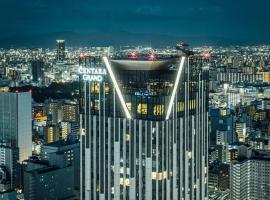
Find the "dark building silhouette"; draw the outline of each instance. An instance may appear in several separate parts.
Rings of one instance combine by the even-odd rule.
[[[56,60],[59,61],[63,61],[65,58],[65,40],[56,40]]]
[[[42,61],[36,60],[38,61],[33,61],[31,65],[32,65],[32,80],[35,82],[37,82],[44,79],[44,62]]]

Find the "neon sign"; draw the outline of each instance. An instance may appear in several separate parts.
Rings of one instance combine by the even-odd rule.
[[[107,72],[105,68],[101,68],[91,67],[92,68],[79,67],[78,72],[82,75],[82,79],[85,81],[91,81],[102,82],[103,78],[103,76],[107,74]]]

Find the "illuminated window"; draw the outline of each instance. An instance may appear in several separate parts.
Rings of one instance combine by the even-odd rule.
[[[130,136],[127,132],[126,137],[126,141],[129,141],[130,140]]]
[[[138,114],[147,114],[147,104],[138,104],[137,111]]]
[[[130,186],[130,179],[129,178],[123,179],[125,178],[120,178],[120,185],[126,186]]]
[[[192,157],[192,152],[189,151],[188,154],[188,158],[191,159]]]
[[[167,178],[167,172],[165,171],[161,172],[158,172],[160,173],[154,172],[152,172],[152,179],[155,180],[162,180]]]
[[[105,87],[105,93],[109,93],[109,91],[110,89],[108,84],[106,84]]]
[[[126,104],[128,111],[131,111],[131,106],[133,105],[129,102],[127,103]]]
[[[99,110],[99,100],[95,100],[94,103],[94,108],[95,110]]]
[[[164,105],[155,105],[153,110],[153,114],[156,115],[162,115],[164,112]]]
[[[184,110],[184,102],[178,102],[177,105],[177,112],[183,112]]]
[[[99,93],[99,87],[100,89],[99,84],[92,84],[91,87],[91,92],[94,93]]]
[[[196,108],[196,100],[192,99],[194,100],[190,100],[189,105],[189,109],[192,110]]]
[[[226,113],[226,109],[224,109],[220,110],[221,117],[222,116],[226,116],[227,112]]]

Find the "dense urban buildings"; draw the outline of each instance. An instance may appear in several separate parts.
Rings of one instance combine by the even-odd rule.
[[[270,86],[269,76],[270,66],[270,46],[264,45],[251,46],[211,47],[207,46],[191,48],[192,52],[182,48],[189,55],[185,59],[169,117],[166,119],[183,54],[173,47],[156,48],[137,46],[107,47],[90,47],[78,48],[65,46],[62,52],[64,59],[57,60],[57,49],[28,48],[14,49],[0,49],[0,112],[1,136],[0,151],[0,199],[30,199],[45,199],[48,191],[58,198],[78,199],[82,197],[103,198],[158,199],[159,194],[164,199],[172,199],[181,195],[184,199],[209,197],[207,199],[264,199],[270,189],[266,178],[268,171],[268,160],[270,149]],[[205,87],[206,97],[196,96],[196,92],[201,92],[199,78],[209,86],[209,96]],[[203,131],[196,128],[202,126],[203,122],[210,142],[203,146],[206,142],[198,138]],[[20,154],[20,148],[27,149],[28,155]],[[17,138],[20,130],[28,137]],[[59,186],[58,182],[63,182],[63,175],[68,182]],[[196,119],[205,116],[198,125]],[[197,110],[203,108],[202,103],[209,107],[204,110]],[[34,186],[30,184],[29,179],[36,181]],[[19,142],[27,139],[27,146]],[[204,151],[204,160],[199,158]],[[202,75],[209,72],[209,77]],[[44,181],[40,182],[41,175]]]

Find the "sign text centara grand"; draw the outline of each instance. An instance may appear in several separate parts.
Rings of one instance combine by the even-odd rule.
[[[82,79],[85,81],[91,81],[102,82],[103,78],[107,73],[105,68],[95,67],[87,68],[83,67],[79,67],[78,71],[80,75],[81,73],[82,75]]]

